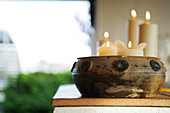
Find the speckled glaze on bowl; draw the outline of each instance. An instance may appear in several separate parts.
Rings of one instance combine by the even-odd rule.
[[[97,56],[93,57],[86,57],[78,58],[78,61],[74,63],[71,72],[72,70],[72,76],[75,83],[75,84],[82,95],[84,97],[90,97],[117,98],[129,98],[144,97],[142,98],[149,97],[155,97],[159,91],[162,87],[165,81],[165,68],[162,62],[158,58],[154,57],[150,57],[120,56]]]

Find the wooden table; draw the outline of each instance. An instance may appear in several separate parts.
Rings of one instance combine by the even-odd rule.
[[[81,95],[77,89],[75,85],[62,85],[64,86],[60,86],[57,92],[53,98],[52,101],[52,106],[55,106],[54,113],[110,113],[129,113],[144,113],[142,112],[149,113],[170,113],[170,93],[162,93],[158,94],[158,96],[154,98],[82,98]]]

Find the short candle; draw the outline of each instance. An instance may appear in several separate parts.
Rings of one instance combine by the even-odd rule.
[[[143,56],[143,50],[146,46],[148,44],[144,43],[140,43],[137,47],[132,47],[132,42],[130,42],[130,40],[128,45],[130,45],[127,49],[126,45],[120,40],[116,40],[115,44],[117,48],[117,55],[126,56]]]
[[[116,48],[114,44],[108,41],[106,42],[101,46],[98,48],[99,56],[110,56],[117,55]]]

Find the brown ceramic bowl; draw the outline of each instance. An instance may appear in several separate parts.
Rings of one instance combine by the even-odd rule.
[[[164,84],[165,78],[165,68],[162,62],[158,58],[154,57],[142,57],[130,56],[126,57],[120,56],[97,56],[93,57],[86,57],[78,58],[78,61],[74,63],[71,72],[72,70],[72,76],[75,83],[75,84],[82,95],[84,97],[94,97],[123,98],[147,97],[155,97]]]

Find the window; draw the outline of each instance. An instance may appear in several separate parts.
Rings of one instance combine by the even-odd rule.
[[[88,34],[82,30],[82,25],[87,28],[91,25],[90,21],[90,17],[89,13],[90,5],[88,1],[8,1],[6,2],[1,0],[0,5],[0,27],[1,31],[4,31],[8,33],[12,40],[11,43],[13,41],[17,49],[22,72],[46,71],[53,72],[57,72],[61,70],[69,70],[77,57],[83,57],[91,55],[91,50],[88,44],[89,39],[90,39]],[[1,35],[0,37],[0,43],[1,41]]]

